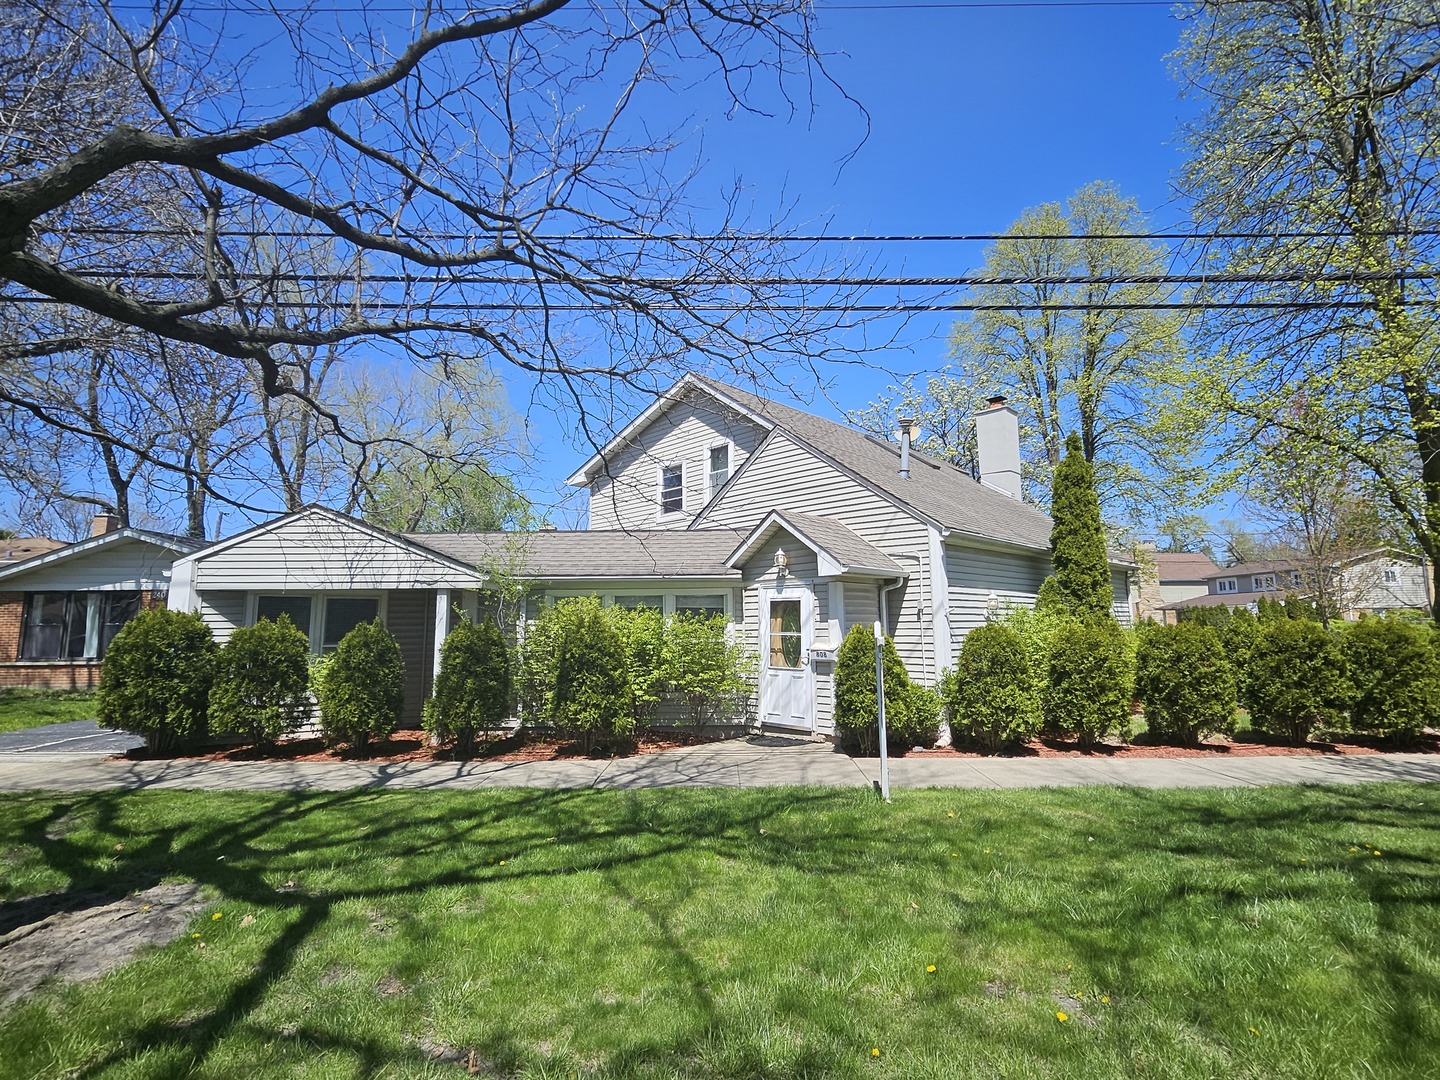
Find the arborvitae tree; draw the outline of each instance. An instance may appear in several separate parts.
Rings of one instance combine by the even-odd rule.
[[[1059,607],[1078,617],[1107,616],[1111,610],[1113,591],[1105,535],[1101,520],[1092,467],[1085,459],[1080,437],[1073,433],[1066,440],[1066,453],[1055,472],[1051,512],[1052,516],[1051,555],[1053,574],[1042,587],[1040,600],[1046,606]]]

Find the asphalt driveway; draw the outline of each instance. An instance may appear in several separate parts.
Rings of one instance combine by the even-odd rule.
[[[81,755],[91,757],[106,757],[119,754],[144,745],[144,740],[132,734],[101,727],[95,720],[78,720],[0,734],[0,758],[23,755]]]

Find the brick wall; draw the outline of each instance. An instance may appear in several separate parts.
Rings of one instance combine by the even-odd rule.
[[[0,689],[13,688],[68,690],[88,690],[98,688],[102,669],[101,661],[77,661],[0,663]]]
[[[14,662],[18,658],[20,641],[24,594],[20,592],[0,592],[0,663]]]

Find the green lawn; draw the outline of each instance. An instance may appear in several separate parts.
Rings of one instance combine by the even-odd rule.
[[[75,720],[94,719],[96,715],[96,695],[92,692],[6,689],[0,691],[0,733]]]
[[[1306,1078],[1440,1076],[1440,786],[1398,785],[1210,792],[1104,789],[901,793],[889,808],[865,792],[829,790],[272,794],[158,792],[0,798],[0,900],[57,890],[122,892],[168,880],[201,881],[214,899],[184,938],[93,984],[50,988],[0,1013],[0,1057],[6,1077],[464,1077],[466,1066],[431,1059],[438,1050],[472,1062],[479,1075],[534,1077],[1207,1077]]]

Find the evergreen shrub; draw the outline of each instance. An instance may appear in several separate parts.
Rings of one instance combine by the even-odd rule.
[[[1074,736],[1085,749],[1110,736],[1128,737],[1134,680],[1134,663],[1131,643],[1114,618],[1066,619],[1055,629],[1049,650],[1048,677],[1042,695],[1042,708],[1046,729],[1059,736]]]
[[[1244,678],[1244,699],[1250,713],[1253,728],[1287,738],[1296,745],[1304,744],[1316,728],[1336,729],[1342,724],[1354,690],[1347,677],[1345,658],[1335,637],[1317,623],[1302,619],[1279,618],[1260,626],[1250,651]]]
[[[404,701],[404,663],[398,643],[377,618],[356,626],[342,638],[333,654],[319,668],[315,685],[325,738],[332,744],[347,744],[362,755],[366,752],[372,739],[385,739],[398,728]]]
[[[1219,635],[1213,627],[1196,623],[1182,623],[1172,626],[1147,626],[1138,638],[1134,695],[1144,704],[1146,725],[1152,735],[1193,747],[1209,735],[1233,732],[1238,700],[1234,672]]]
[[[608,619],[597,597],[576,597],[559,600],[548,614],[554,632],[555,680],[549,702],[548,719],[560,730],[580,737],[587,750],[617,737],[628,737],[634,732],[634,715],[624,641]]]
[[[1399,742],[1414,742],[1427,726],[1440,726],[1440,662],[1430,630],[1410,622],[1386,618],[1366,618],[1346,629],[1340,641],[1354,691],[1350,715],[1352,728]]]
[[[964,639],[956,664],[942,682],[942,692],[953,730],[967,733],[988,751],[994,752],[1007,744],[1027,739],[1038,727],[1038,707],[1024,637],[1009,626],[997,623],[982,626],[970,631]]]
[[[442,645],[439,670],[433,696],[424,704],[423,727],[440,745],[450,747],[457,757],[467,758],[473,755],[477,739],[482,734],[492,735],[503,730],[510,712],[511,674],[509,651],[501,631],[489,620],[473,623],[467,619],[462,621],[448,633]]]
[[[870,626],[856,624],[846,635],[837,653],[834,676],[835,722],[842,746],[848,751],[868,755],[878,752],[878,702],[875,673],[875,640]],[[882,664],[885,686],[887,749],[901,751],[917,746],[932,746],[938,734],[939,699],[931,690],[913,685],[892,640],[886,637],[882,650]]]
[[[1052,490],[1051,560],[1055,572],[1042,584],[1037,604],[1044,609],[1058,608],[1078,617],[1104,617],[1111,613],[1113,589],[1105,532],[1101,519],[1092,466],[1085,458],[1080,437],[1073,433],[1065,441],[1066,452],[1055,471]]]
[[[211,632],[198,614],[154,609],[139,612],[117,632],[106,651],[97,702],[97,713],[100,723],[142,736],[152,754],[165,754],[199,742],[207,736],[208,700],[216,648]]]
[[[236,628],[216,655],[208,708],[210,730],[235,734],[250,744],[271,745],[300,726],[310,714],[309,675],[310,646],[306,635],[284,615],[277,621],[262,619],[252,626]]]

